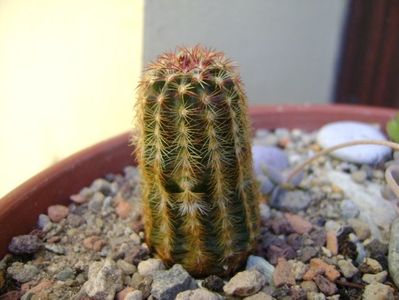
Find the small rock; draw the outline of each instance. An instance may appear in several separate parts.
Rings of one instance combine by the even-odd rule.
[[[353,201],[346,199],[347,200],[343,200],[340,205],[341,210],[341,214],[344,218],[348,219],[350,218],[354,218],[358,216],[360,211],[358,207]]]
[[[370,258],[366,258],[363,263],[359,266],[359,270],[363,273],[366,273],[375,274],[379,273],[384,270],[383,269],[381,265],[377,260]]]
[[[325,300],[326,298],[324,294],[322,293],[312,292],[308,292],[307,295],[307,300]]]
[[[271,214],[270,213],[270,207],[267,205],[263,203],[261,203],[260,205],[259,203],[260,215],[262,220],[265,221],[269,219]]]
[[[138,290],[134,290],[134,291],[129,292],[126,296],[124,300],[141,300],[143,299],[143,295],[142,291]]]
[[[127,201],[123,199],[122,199],[118,201],[117,201],[115,210],[117,214],[120,218],[124,219],[128,217],[132,210],[132,205]]]
[[[385,136],[376,128],[366,123],[350,121],[337,121],[339,122],[330,123],[323,126],[318,132],[317,137],[317,141],[322,148],[328,148],[342,143],[360,140],[386,140]],[[361,164],[375,164],[384,160],[390,155],[391,151],[388,147],[376,145],[358,145],[337,150],[331,153],[332,155],[345,161]]]
[[[341,224],[333,220],[329,220],[325,223],[324,227],[326,231],[331,231],[338,232],[340,230],[341,226]]]
[[[286,213],[285,216],[287,220],[291,226],[294,231],[299,234],[304,234],[309,232],[312,228],[312,224],[308,221],[301,217],[302,216]]]
[[[113,300],[115,295],[117,291],[121,290],[122,286],[122,271],[118,269],[115,262],[108,258],[103,261],[94,262],[89,266],[88,279],[84,284],[80,291],[88,296],[96,299]]]
[[[310,262],[310,268],[305,274],[303,277],[304,280],[312,280],[314,279],[316,275],[323,274],[331,281],[335,281],[339,276],[340,278],[340,273],[336,270],[335,266],[327,264],[327,263],[322,260],[318,258],[313,258]]]
[[[339,260],[338,263],[338,265],[341,271],[345,278],[352,278],[358,271],[358,270],[350,261],[346,260]]]
[[[88,204],[88,209],[93,212],[95,213],[99,213],[101,211],[105,197],[101,192],[95,192],[91,197]]]
[[[307,262],[318,254],[318,250],[314,247],[305,247],[301,249],[299,249],[298,254],[299,254],[299,258],[302,262],[306,263]]]
[[[275,287],[279,287],[283,285],[295,285],[295,279],[294,275],[292,271],[291,264],[287,262],[287,260],[283,258],[278,258],[278,263],[273,274],[273,280]]]
[[[76,203],[81,204],[87,202],[88,198],[85,196],[81,194],[70,195],[70,200]]]
[[[136,289],[140,290],[142,293],[142,297],[145,299],[149,297],[151,293],[152,277],[150,276],[146,276],[144,277],[142,276],[137,272],[133,274],[131,282],[131,286]]]
[[[137,270],[136,266],[133,265],[121,259],[117,261],[117,266],[121,269],[124,274],[129,275],[130,275],[136,272]]]
[[[138,271],[140,275],[145,276],[152,275],[157,271],[166,269],[163,263],[160,259],[151,258],[144,261],[141,261],[138,265]]]
[[[364,222],[358,219],[350,219],[349,218],[348,223],[354,230],[357,236],[360,240],[364,240],[368,238],[370,235],[370,229],[368,225]]]
[[[396,286],[399,287],[399,218],[395,219],[395,220],[391,226],[390,240],[389,243],[388,262],[389,272]]]
[[[179,293],[175,299],[178,300],[218,300],[223,298],[219,295],[215,293],[213,293],[205,289],[198,288],[200,289],[197,289],[184,291]]]
[[[302,281],[300,285],[303,290],[307,293],[311,292],[315,292],[315,294],[318,290],[317,286],[316,285],[313,281]]]
[[[266,283],[266,279],[263,274],[258,271],[254,269],[253,270],[245,271],[237,273],[234,277],[232,277],[228,283],[223,287],[224,292],[228,295],[232,296],[236,296],[243,297],[252,295],[258,292]]]
[[[308,266],[303,263],[304,262],[294,260],[290,260],[289,263],[291,264],[291,268],[294,275],[295,280],[302,280],[302,279],[304,275],[307,271],[308,270]]]
[[[395,299],[393,290],[390,286],[379,283],[371,283],[366,286],[364,292],[363,296],[363,300],[393,300]]]
[[[273,298],[269,295],[264,292],[260,291],[262,292],[259,292],[251,296],[243,298],[245,299],[243,300],[272,300]]]
[[[131,287],[127,287],[118,292],[116,296],[116,300],[125,300],[128,293],[131,292],[135,291],[135,289]]]
[[[87,249],[89,249],[97,252],[99,251],[107,244],[105,240],[104,240],[99,236],[94,235],[88,237],[83,240],[83,246]]]
[[[132,264],[138,265],[142,260],[148,259],[149,251],[147,247],[137,246],[132,246],[134,247],[129,247],[129,249],[126,253],[124,259],[126,261]]]
[[[305,210],[309,205],[311,201],[311,198],[309,194],[305,192],[300,190],[289,191],[280,188],[276,188],[273,193],[270,205],[274,208],[280,209],[285,211],[294,212],[299,212]]]
[[[69,267],[66,267],[66,268],[62,270],[58,273],[55,276],[55,277],[57,280],[66,281],[66,280],[74,278],[75,275],[73,270]]]
[[[21,283],[24,283],[29,281],[35,278],[35,277],[39,272],[38,268],[33,265],[24,264],[20,262],[14,262],[11,266],[7,268],[7,271],[10,276],[14,279]]]
[[[174,299],[177,295],[179,293],[183,291],[197,288],[197,285],[195,281],[180,264],[175,264],[172,268],[168,270],[164,270],[156,271],[153,275],[153,281],[152,286],[151,293],[155,298],[159,300],[163,300]]]
[[[42,279],[39,283],[31,288],[30,288],[28,292],[33,293],[31,294],[36,294],[41,292],[41,291],[49,289],[53,284],[53,282],[47,279]]]
[[[365,274],[362,276],[362,280],[367,283],[374,283],[376,282],[381,283],[385,282],[386,279],[388,274],[387,271],[382,271],[382,272],[375,274]]]
[[[8,249],[11,253],[19,255],[20,254],[30,254],[34,253],[38,251],[42,245],[42,241],[35,235],[21,235],[13,237],[8,247]]]
[[[364,183],[366,181],[367,177],[367,172],[363,170],[360,170],[356,171],[351,174],[351,178],[357,183]]]
[[[284,169],[288,168],[289,164],[287,156],[285,152],[280,149],[276,147],[270,146],[261,146],[255,145],[251,147],[252,151],[252,154],[254,170],[256,175],[267,175],[268,170],[273,169],[280,171],[284,170]]]
[[[224,281],[219,277],[215,275],[210,275],[203,280],[202,285],[204,287],[211,291],[219,293],[223,291]],[[248,263],[247,261],[247,265],[248,267]]]
[[[264,275],[267,283],[272,283],[273,273],[275,269],[273,265],[272,265],[262,257],[250,255],[248,258],[246,266],[246,270],[256,269]]]
[[[69,213],[69,208],[63,205],[52,205],[54,206],[49,206],[47,210],[48,214],[48,216],[52,222],[58,223],[60,221],[66,217]]]
[[[330,250],[332,255],[334,256],[338,254],[338,242],[336,234],[336,232],[332,231],[327,231],[326,236],[326,246],[328,250]]]
[[[71,213],[71,214],[68,215],[67,220],[68,224],[73,227],[75,228],[80,226],[81,225],[85,223],[85,221],[83,217],[79,215]]]
[[[46,215],[44,214],[40,214],[38,220],[38,225],[39,229],[43,229],[42,230],[50,223],[51,223],[51,222],[50,218]]]
[[[329,296],[334,294],[337,293],[338,290],[336,285],[332,282],[328,280],[328,279],[321,275],[317,275],[314,277],[314,281],[320,290],[321,291],[326,295],[330,295]]]
[[[66,251],[64,247],[60,245],[56,244],[52,244],[46,243],[45,245],[44,243],[44,248],[49,251],[59,255],[62,255],[66,253]]]

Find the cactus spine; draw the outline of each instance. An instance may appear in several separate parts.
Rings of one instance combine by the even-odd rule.
[[[258,228],[258,212],[257,191],[252,172],[252,164],[249,123],[247,117],[246,99],[240,79],[231,63],[223,54],[197,46],[191,49],[181,48],[176,52],[164,54],[146,69],[138,89],[138,99],[136,105],[138,136],[136,151],[142,178],[144,223],[147,243],[167,264],[180,263],[192,274],[203,276],[209,274],[228,274],[242,265],[254,244]]]

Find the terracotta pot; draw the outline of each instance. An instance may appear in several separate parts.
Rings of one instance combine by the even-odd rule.
[[[34,228],[39,214],[45,212],[48,206],[56,204],[68,203],[70,195],[78,193],[81,188],[89,184],[95,179],[110,173],[121,172],[124,166],[135,163],[135,159],[131,156],[132,148],[128,146],[129,142],[129,133],[124,133],[86,149],[50,167],[24,183],[0,200],[0,258],[6,253],[8,244],[13,236],[28,233]],[[378,123],[383,126],[395,114],[395,110],[382,108],[376,108],[361,106],[337,105],[275,105],[271,106],[259,106],[250,108],[250,116],[254,128],[265,128],[272,129],[277,127],[300,128],[308,130],[315,129],[326,123],[338,120],[355,120]]]

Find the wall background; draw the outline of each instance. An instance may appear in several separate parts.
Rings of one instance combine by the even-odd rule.
[[[0,0],[0,197],[47,166],[85,147],[130,128],[135,88],[143,66],[163,51],[174,49],[176,45],[191,45],[199,43],[222,50],[241,65],[241,72],[251,103],[326,102],[331,99],[337,57],[340,45],[342,27],[348,0],[253,0],[249,1],[231,0],[146,0],[4,0]]]

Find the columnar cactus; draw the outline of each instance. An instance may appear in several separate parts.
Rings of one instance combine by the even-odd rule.
[[[259,218],[257,192],[252,170],[250,131],[247,115],[246,97],[239,77],[230,61],[221,52],[216,52],[197,46],[190,49],[183,48],[174,53],[164,54],[147,68],[139,85],[136,111],[139,131],[136,152],[142,178],[144,222],[147,243],[167,264],[180,263],[192,274],[202,276],[209,274],[228,274],[240,267],[244,262],[256,239]]]

